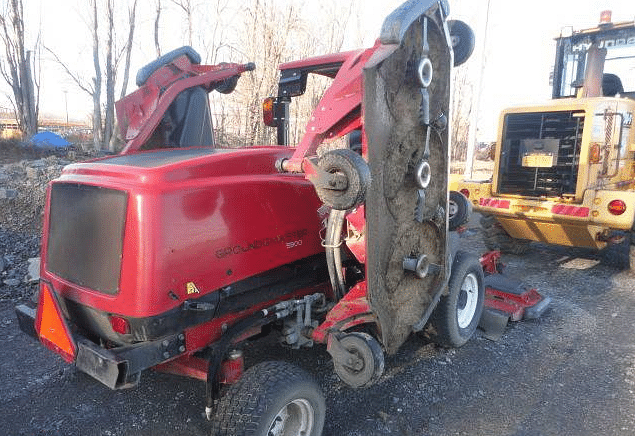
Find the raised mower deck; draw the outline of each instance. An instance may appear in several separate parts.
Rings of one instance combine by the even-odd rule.
[[[518,321],[539,318],[549,306],[551,298],[541,294],[534,288],[528,287],[519,280],[508,277],[502,273],[502,265],[499,261],[500,251],[491,251],[483,255],[480,260],[486,275],[485,280],[485,295],[484,310],[479,325],[484,332],[485,337],[495,341],[501,338],[509,321]]]

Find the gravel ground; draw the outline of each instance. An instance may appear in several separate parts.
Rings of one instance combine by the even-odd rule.
[[[270,359],[293,361],[313,374],[323,388],[327,399],[326,436],[411,435],[635,435],[635,327],[631,320],[635,317],[635,280],[629,273],[605,264],[592,252],[532,244],[530,252],[522,257],[504,256],[508,275],[519,278],[553,298],[552,306],[540,319],[510,324],[499,342],[487,341],[480,332],[461,349],[441,349],[424,339],[412,336],[395,355],[386,358],[386,372],[377,385],[357,391],[343,385],[334,373],[330,357],[322,347],[301,351],[287,350],[270,337],[246,345],[248,363]],[[13,310],[14,304],[28,298],[34,286],[23,283],[27,258],[37,255],[39,244],[38,205],[0,200],[3,211],[0,222],[0,255],[4,255],[3,281],[13,277],[21,283],[0,286],[0,371],[3,388],[0,392],[0,427],[5,435],[171,435],[206,435],[209,431],[203,415],[205,384],[194,380],[147,371],[136,389],[113,392],[75,369],[19,331]],[[461,247],[477,253],[484,251],[477,228],[464,232]],[[36,193],[35,187],[23,192]]]

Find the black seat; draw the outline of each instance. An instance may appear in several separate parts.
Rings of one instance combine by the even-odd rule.
[[[212,133],[212,120],[209,109],[209,103],[207,99],[207,92],[199,86],[195,88],[191,88],[184,91],[175,99],[170,108],[173,116],[177,120],[177,125],[171,143],[176,144],[180,147],[190,147],[200,145],[214,145],[214,137]]]

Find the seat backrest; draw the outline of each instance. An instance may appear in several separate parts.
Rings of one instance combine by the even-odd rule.
[[[166,136],[167,145],[173,147],[208,146],[214,145],[211,117],[207,93],[202,87],[193,87],[185,90],[178,95],[166,113],[170,120],[170,128]]]

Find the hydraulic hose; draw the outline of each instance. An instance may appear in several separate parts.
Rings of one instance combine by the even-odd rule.
[[[218,375],[223,360],[234,340],[247,330],[267,324],[275,319],[275,312],[266,314],[262,311],[259,311],[237,322],[228,329],[217,343],[212,346],[212,356],[209,362],[206,386],[206,406],[205,411],[208,421],[211,417],[216,399],[218,399],[220,391],[220,383],[218,379]]]
[[[334,292],[338,300],[342,298],[346,291],[345,286],[342,268],[341,251],[341,245],[342,243],[341,234],[346,213],[346,210],[336,210],[332,209],[327,222],[327,229],[325,241],[325,248],[327,263],[331,284]]]

